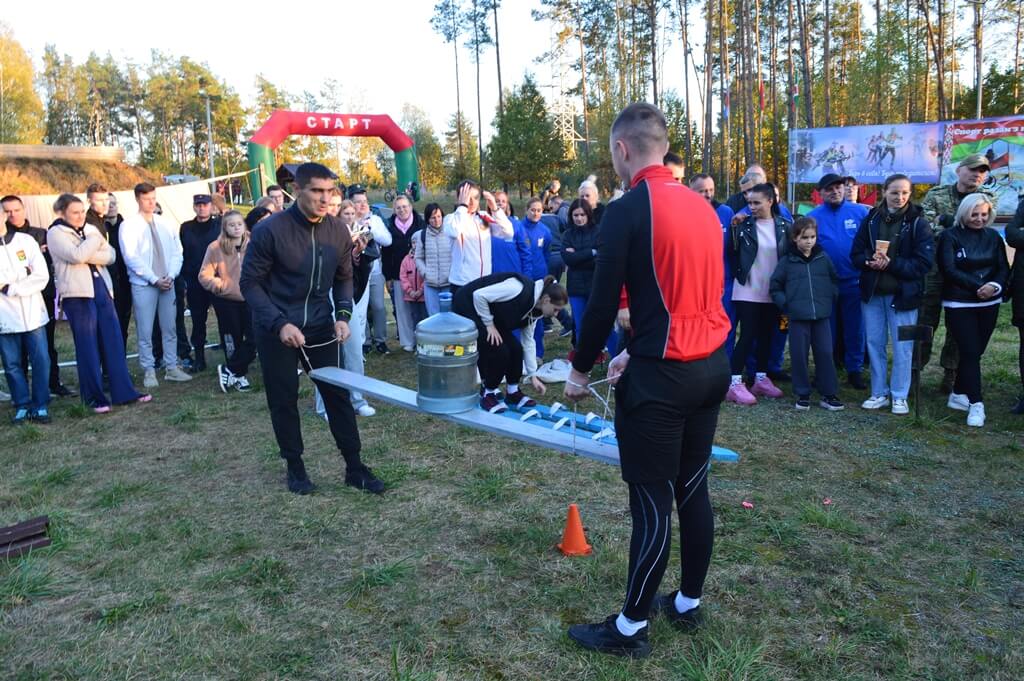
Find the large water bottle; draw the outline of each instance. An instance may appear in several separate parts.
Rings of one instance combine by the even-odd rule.
[[[440,414],[458,413],[475,408],[479,400],[477,384],[477,347],[478,331],[472,320],[451,312],[452,294],[443,292],[440,297],[440,312],[420,322],[416,328],[418,379],[417,405],[425,411]]]

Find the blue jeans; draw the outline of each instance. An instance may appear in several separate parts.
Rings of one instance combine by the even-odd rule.
[[[733,350],[735,343],[736,315],[732,299],[732,284],[730,280],[725,287],[722,303],[726,313],[730,321],[730,329],[725,343],[725,347],[727,358],[731,360]]]
[[[877,295],[861,305],[868,356],[870,360],[871,392],[873,396],[891,395],[893,399],[906,399],[910,390],[913,349],[913,341],[898,341],[898,326],[917,324],[917,309],[903,311],[893,308],[893,295]],[[893,343],[893,358],[891,375],[887,378],[888,361],[887,348],[890,336]]]
[[[0,353],[11,394],[12,405],[17,409],[28,409],[32,412],[47,408],[50,400],[49,385],[50,362],[45,324],[29,332],[0,334]],[[31,395],[27,374],[27,367],[23,365],[22,356],[23,347],[31,367]]]
[[[831,330],[833,341],[838,339],[837,324],[840,317],[843,325],[844,367],[848,374],[860,373],[863,368],[864,356],[864,327],[861,309],[861,295],[858,282],[854,282],[852,286],[844,284],[840,285],[838,298],[833,308],[831,319]]]
[[[448,285],[436,287],[425,283],[424,288],[424,302],[426,306],[426,315],[431,316],[440,312],[440,305],[439,298],[440,294],[449,291]]]
[[[573,319],[576,325],[577,341],[578,341],[582,323],[588,302],[589,302],[589,296],[570,296],[569,301],[572,312]],[[607,339],[606,344],[606,349],[611,357],[615,357],[618,344],[618,336],[613,326],[613,329]]]

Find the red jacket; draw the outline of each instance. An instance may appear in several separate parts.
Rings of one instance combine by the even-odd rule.
[[[590,370],[615,320],[623,285],[628,295],[632,333],[628,348],[631,356],[683,361],[706,358],[723,345],[731,326],[721,302],[724,273],[721,224],[710,203],[675,180],[669,170],[660,165],[643,168],[633,179],[629,193],[607,205],[601,228],[594,284],[572,366],[583,373]]]

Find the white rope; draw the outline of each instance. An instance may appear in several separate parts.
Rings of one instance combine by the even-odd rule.
[[[312,365],[306,352],[306,349],[313,349],[326,346],[331,344],[340,342],[338,338],[333,338],[322,343],[312,345],[302,344],[299,348],[302,355],[305,360],[307,366],[312,371]]]

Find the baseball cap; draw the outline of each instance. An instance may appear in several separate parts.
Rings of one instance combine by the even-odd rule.
[[[202,204],[211,203],[212,199],[211,195],[207,194],[197,194],[193,196],[193,204]]]
[[[990,170],[990,164],[988,159],[983,155],[979,153],[975,153],[967,156],[959,163],[957,167],[966,167],[972,169],[983,167]]]
[[[825,189],[835,184],[844,183],[845,179],[839,175],[834,173],[829,173],[823,176],[822,176],[817,185],[817,189],[820,191]]]

